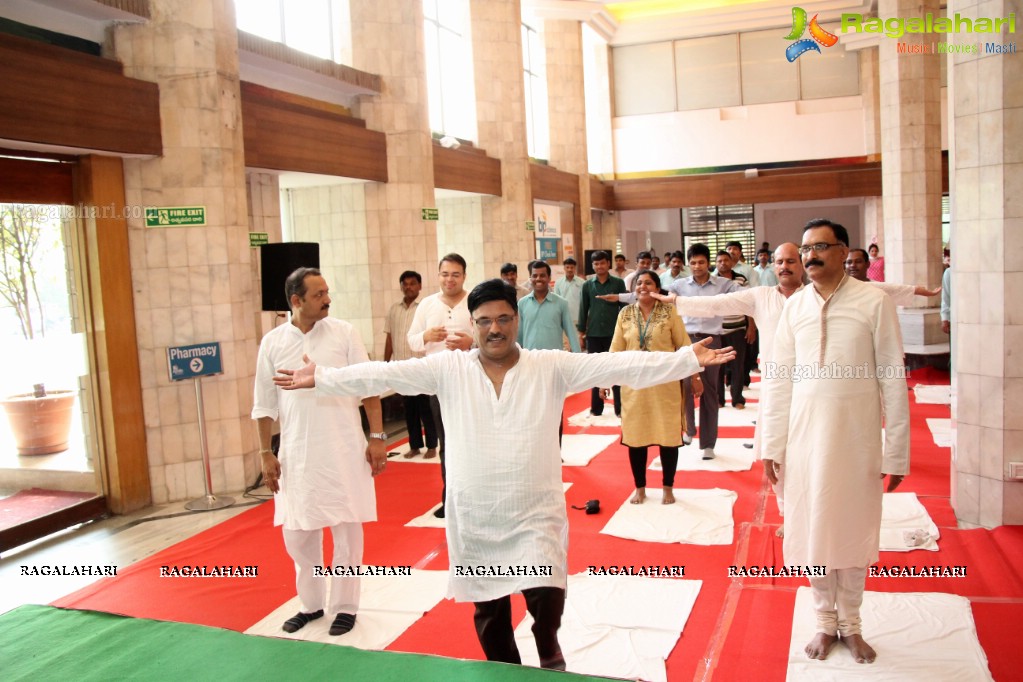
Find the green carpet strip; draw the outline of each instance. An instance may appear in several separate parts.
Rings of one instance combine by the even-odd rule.
[[[256,679],[293,680],[342,679],[433,680],[476,682],[539,682],[555,680],[566,682],[606,679],[482,661],[468,661],[414,654],[363,651],[345,646],[259,637],[205,626],[125,617],[100,612],[68,610],[48,606],[26,605],[0,615],[0,669],[4,680],[111,680],[120,679],[153,680],[215,679],[219,682],[234,680],[249,682]]]

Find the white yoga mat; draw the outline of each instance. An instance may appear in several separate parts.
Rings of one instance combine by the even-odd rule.
[[[951,385],[930,385],[918,384],[913,387],[916,402],[920,404],[951,404]]]
[[[335,636],[329,635],[329,628],[336,614],[325,613],[323,617],[307,624],[295,633],[286,633],[281,628],[284,622],[302,610],[297,596],[280,606],[246,631],[247,634],[345,645],[367,650],[382,650],[396,639],[409,627],[445,597],[448,578],[447,571],[414,570],[408,576],[364,576],[361,580],[361,599],[355,627],[345,635]]]
[[[933,440],[938,447],[952,447],[951,419],[935,418],[927,418],[926,421],[932,435]]]
[[[566,434],[562,440],[561,454],[564,466],[587,466],[591,460],[619,439],[619,435],[609,434],[578,434],[574,435]]]
[[[787,682],[812,682],[858,680],[871,681],[944,680],[992,680],[985,653],[979,643],[969,601],[957,595],[934,593],[897,593],[865,592],[861,610],[864,638],[878,654],[873,664],[857,664],[846,647],[838,642],[824,662],[806,658],[804,647],[815,636],[816,624],[811,588],[805,586],[798,589],[794,610],[787,673]]]
[[[612,576],[571,575],[568,579],[567,602],[558,636],[569,672],[662,682],[666,680],[665,661],[679,639],[701,587],[701,581],[619,575]],[[516,641],[524,664],[538,666],[539,662],[531,627],[534,621],[528,613],[516,629]]]
[[[702,461],[702,452],[699,448],[698,437],[692,444],[680,448],[677,471],[711,471],[715,472],[736,471],[747,471],[751,469],[755,458],[753,449],[744,447],[745,443],[752,444],[752,436],[747,439],[729,439],[719,438],[714,449],[717,458],[710,460]],[[654,458],[649,467],[650,470],[661,471],[662,467],[659,456]]]
[[[911,492],[895,492],[883,494],[882,517],[880,535],[880,550],[904,552],[919,550],[938,551],[939,530],[915,494]],[[926,532],[928,539],[922,545],[908,546],[905,537],[905,532]]]
[[[676,504],[662,505],[662,490],[658,487],[647,487],[645,504],[630,504],[631,492],[600,533],[646,542],[677,543],[708,545],[732,544],[733,530],[732,508],[738,495],[733,491],[722,489],[674,489]]]
[[[594,426],[603,427],[612,427],[617,428],[621,426],[621,419],[615,415],[614,408],[612,403],[605,403],[604,412],[599,416],[591,415],[589,408],[569,417],[567,422],[571,425],[578,427]]]
[[[414,518],[405,524],[405,527],[409,527],[446,528],[445,519],[434,516],[434,512],[441,506],[441,503],[437,503],[421,515]],[[567,491],[572,486],[572,482],[563,482],[563,491]]]

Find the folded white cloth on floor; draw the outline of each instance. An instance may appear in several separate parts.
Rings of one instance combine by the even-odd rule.
[[[915,494],[911,492],[895,492],[883,494],[882,517],[880,535],[880,551],[910,551],[915,549],[938,551],[937,541],[940,537],[939,530]],[[907,543],[907,532],[915,536],[913,544]],[[917,542],[917,538],[925,538],[923,542]]]
[[[571,425],[579,427],[593,426],[604,427],[621,427],[621,418],[614,414],[614,408],[612,403],[605,403],[604,412],[599,416],[591,415],[589,408],[569,417],[567,422]]]
[[[437,503],[421,515],[414,518],[405,524],[406,527],[446,528],[445,519],[434,516],[434,512],[441,506],[441,503]],[[571,486],[572,482],[563,482],[563,491],[567,491]]]
[[[307,624],[295,633],[286,633],[281,628],[282,624],[302,609],[297,596],[283,604],[244,632],[248,634],[292,639],[350,646],[367,650],[383,650],[409,627],[445,597],[448,578],[447,571],[429,571],[412,569],[411,575],[393,576],[365,576],[361,578],[360,607],[354,629],[342,636],[330,636],[329,629],[336,614],[325,613],[323,617]]]
[[[951,385],[928,385],[918,384],[913,387],[916,402],[920,404],[951,404]]]
[[[679,638],[700,590],[701,581],[619,575],[602,576],[581,574],[569,576],[566,606],[558,636],[569,672],[662,682],[666,680],[665,661]],[[516,641],[524,664],[538,666],[539,662],[531,629],[533,621],[528,613],[516,629]]]
[[[811,587],[799,587],[795,603],[787,672],[787,682],[809,682],[858,680],[883,681],[926,680],[992,680],[985,654],[978,640],[969,600],[956,595],[937,593],[897,593],[865,592],[861,610],[864,638],[877,653],[876,661],[869,665],[856,663],[846,647],[839,642],[824,661],[807,659],[804,648],[817,632]]]
[[[660,487],[647,487],[647,500],[642,504],[630,504],[631,493],[600,532],[622,538],[650,542],[714,545],[731,544],[734,535],[732,514],[732,508],[738,495],[734,491],[722,489],[674,489],[676,504],[662,505],[662,491]]]
[[[679,453],[678,471],[713,471],[717,472],[732,471],[747,471],[751,469],[755,458],[753,448],[746,448],[744,444],[753,444],[752,434],[748,439],[733,439],[719,438],[714,449],[717,458],[710,460],[703,460],[698,438],[694,439],[694,443],[680,448]],[[662,467],[659,455],[650,464],[649,469],[656,471],[661,471]],[[657,481],[651,481],[648,476],[648,485],[655,486]]]
[[[952,447],[951,419],[935,418],[927,418],[926,421],[928,427],[931,432],[935,444],[940,447]]]
[[[594,458],[619,439],[619,435],[609,434],[583,434],[571,435],[565,434],[562,440],[561,454],[564,466],[586,466]]]

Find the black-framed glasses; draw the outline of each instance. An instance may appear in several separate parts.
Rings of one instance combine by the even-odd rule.
[[[813,244],[800,246],[798,250],[803,255],[807,255],[811,250],[817,253],[821,253],[832,247],[841,246],[841,243],[826,243],[821,242]]]
[[[506,327],[514,321],[515,316],[511,315],[502,315],[496,318],[483,318],[475,319],[474,321],[480,328],[485,330],[490,328],[493,324],[497,323],[502,328]]]

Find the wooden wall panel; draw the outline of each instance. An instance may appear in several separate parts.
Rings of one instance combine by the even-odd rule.
[[[120,63],[63,48],[5,34],[0,45],[0,137],[10,140],[128,154],[159,155],[162,150],[158,88],[156,84],[123,76]]]
[[[849,167],[841,167],[799,170],[767,171],[754,178],[746,178],[742,172],[617,181],[613,183],[614,200],[617,210],[672,208],[694,206],[814,200],[866,196],[882,196],[880,163],[870,163]]]
[[[386,182],[388,178],[387,169],[386,136],[380,132],[368,130],[363,122],[326,109],[302,105],[297,99],[281,96],[266,88],[242,82],[241,101],[246,166],[276,170],[306,172]]]
[[[142,395],[131,276],[127,221],[122,217],[104,217],[85,221],[89,289],[88,314],[93,340],[93,365],[98,382],[100,429],[105,451],[103,466],[104,487],[111,510],[116,513],[125,513],[150,505],[151,497],[145,427],[142,410]],[[125,214],[123,163],[119,157],[86,156],[81,159],[75,174],[76,203],[86,206],[114,206],[118,215]]]
[[[574,174],[558,170],[549,166],[533,163],[530,167],[530,174],[532,198],[536,200],[567,202],[578,207],[580,202],[579,193],[579,177]]]
[[[4,178],[0,185],[0,203],[28,203],[73,205],[72,176],[72,163],[46,162],[0,157],[0,178]]]
[[[607,211],[617,210],[613,187],[610,183],[606,183],[590,176],[590,199],[591,207]]]
[[[434,184],[436,188],[465,191],[498,196],[502,195],[501,162],[486,155],[482,150],[461,148],[457,149],[449,149],[434,143],[433,152]]]

